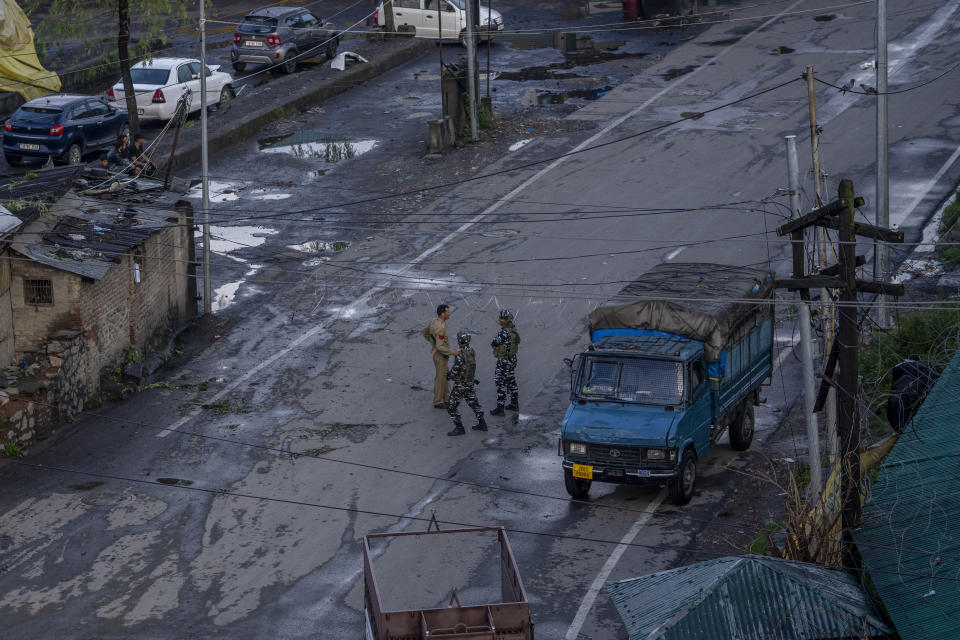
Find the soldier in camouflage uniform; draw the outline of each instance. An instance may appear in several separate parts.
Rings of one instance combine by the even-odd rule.
[[[502,309],[499,314],[498,321],[501,327],[491,344],[496,361],[495,370],[495,384],[497,388],[497,405],[489,413],[501,416],[505,414],[504,408],[519,412],[518,397],[518,388],[515,371],[517,363],[517,354],[520,338],[513,321],[513,312],[508,309]],[[511,399],[510,404],[505,406],[506,397],[509,392]]]
[[[471,429],[485,431],[487,427],[481,405],[476,396],[474,385],[478,382],[475,378],[476,368],[476,363],[474,350],[468,346],[472,335],[464,330],[457,333],[457,339],[459,347],[453,366],[447,374],[447,378],[453,381],[453,388],[449,397],[447,411],[454,423],[454,429],[448,432],[448,436],[464,435],[465,431],[461,418],[457,409],[461,399],[465,400],[467,404],[475,413],[478,422]]]

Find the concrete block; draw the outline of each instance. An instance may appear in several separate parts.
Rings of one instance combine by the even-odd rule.
[[[59,357],[60,356],[50,355],[49,359],[51,367],[55,367],[60,368],[63,364],[63,358]]]

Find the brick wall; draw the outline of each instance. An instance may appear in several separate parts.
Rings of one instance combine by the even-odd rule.
[[[27,260],[17,253],[11,253],[10,267],[11,271],[10,303],[13,319],[13,328],[15,356],[17,360],[39,351],[52,332],[71,329],[79,330],[83,323],[77,307],[81,295],[80,278],[72,274],[38,263]],[[53,304],[26,304],[24,280],[51,280],[53,292]]]

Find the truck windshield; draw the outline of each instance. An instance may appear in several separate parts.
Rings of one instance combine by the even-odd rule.
[[[684,396],[684,386],[683,365],[679,362],[634,358],[617,359],[592,356],[584,359],[579,379],[578,396],[585,399],[601,399],[622,402],[632,402],[659,405],[674,405],[681,404]]]

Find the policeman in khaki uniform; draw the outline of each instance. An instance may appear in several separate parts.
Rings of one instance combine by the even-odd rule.
[[[495,383],[497,390],[497,406],[489,412],[498,416],[505,415],[504,408],[519,412],[518,397],[518,388],[515,371],[517,363],[517,355],[520,338],[513,321],[514,315],[510,309],[503,309],[499,312],[498,321],[501,327],[491,344],[493,354],[496,359],[495,372]],[[510,404],[505,407],[506,397],[510,395]]]
[[[469,346],[472,335],[468,332],[460,330],[457,335],[459,349],[453,365],[446,376],[455,383],[449,398],[447,411],[454,423],[454,429],[448,432],[447,436],[457,436],[466,433],[457,408],[462,398],[476,415],[477,422],[472,429],[486,432],[487,428],[482,408],[476,396],[474,385],[478,382],[475,378],[476,368],[476,362],[474,350]]]
[[[447,409],[450,394],[447,381],[447,360],[449,356],[459,354],[459,350],[454,350],[450,348],[449,338],[447,334],[446,321],[451,315],[450,307],[445,304],[439,304],[436,310],[437,316],[422,330],[421,334],[431,345],[431,355],[435,368],[434,391],[433,407],[440,409]]]

